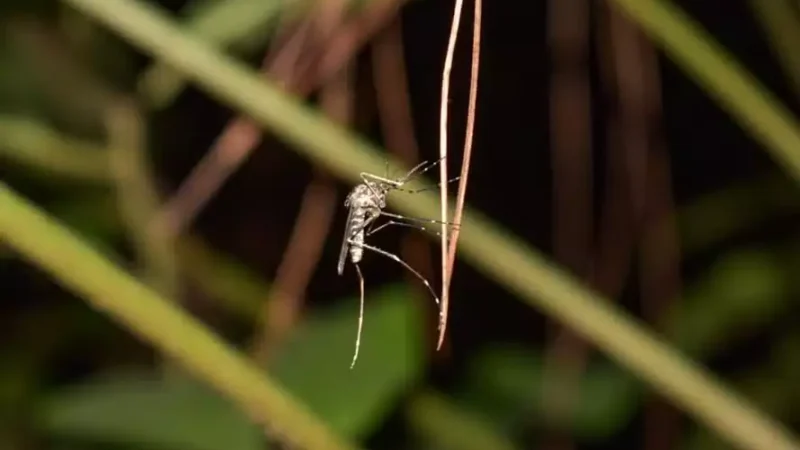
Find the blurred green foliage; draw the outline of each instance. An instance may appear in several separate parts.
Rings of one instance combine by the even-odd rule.
[[[336,307],[311,317],[296,329],[269,369],[286,388],[304,402],[336,430],[349,437],[363,438],[375,429],[401,395],[417,382],[422,372],[421,321],[410,293],[405,287],[395,286],[371,294],[364,327],[364,340],[358,363],[353,370],[349,369],[349,356],[353,349],[357,299],[339,302]],[[131,371],[117,371],[87,380],[83,384],[47,393],[35,419],[37,427],[46,433],[81,441],[125,444],[143,448],[162,448],[254,450],[263,447],[261,432],[251,424],[246,416],[207,387],[199,385],[183,375],[173,375],[165,378],[156,373],[138,369]]]
[[[76,444],[80,442],[122,444],[142,448],[182,448],[194,450],[212,450],[226,448],[241,450],[255,450],[261,447],[261,433],[241,411],[211,391],[209,387],[182,377],[164,377],[142,370],[107,374],[89,379],[84,383],[53,393],[39,409],[36,425],[45,433],[67,438]]]

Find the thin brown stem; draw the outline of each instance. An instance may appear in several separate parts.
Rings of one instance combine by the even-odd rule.
[[[482,0],[474,0],[470,81],[470,85],[464,147],[453,223],[460,224],[462,219],[470,169],[477,105],[480,59],[480,50],[482,19]],[[453,228],[445,266],[445,275],[443,282],[442,302],[440,311],[439,334],[437,345],[437,350],[441,348],[445,335],[448,316],[449,302],[449,291],[453,273],[458,239],[461,226]],[[440,181],[440,185],[447,185],[446,171]],[[447,235],[443,226],[442,236]]]
[[[630,192],[634,218],[637,228],[641,227],[641,222],[645,207],[649,149],[649,133],[652,104],[651,98],[647,94],[643,76],[645,71],[641,53],[641,36],[629,21],[613,8],[606,8],[607,27],[610,55],[608,68],[610,81],[609,86],[616,86],[615,92],[618,100],[619,132],[620,144],[624,150],[627,176],[631,184]]]
[[[441,83],[439,138],[440,178],[440,220],[442,224],[440,232],[441,241],[440,246],[442,290],[439,318],[439,337],[437,347],[439,349],[443,340],[444,330],[443,323],[449,307],[449,293],[446,288],[448,283],[448,240],[449,232],[447,228],[448,218],[448,176],[447,172],[448,114],[450,83],[450,78],[463,7],[463,0],[456,0],[454,7],[443,68]]]
[[[682,286],[680,272],[679,240],[675,220],[675,210],[671,192],[670,166],[666,149],[662,144],[653,144],[654,151],[651,155],[647,196],[648,211],[643,224],[643,236],[639,252],[639,268],[640,288],[643,316],[651,324],[659,324],[664,313],[669,307],[669,302],[681,298]],[[660,398],[653,396],[647,400],[645,408],[644,429],[644,449],[649,450],[668,450],[676,447],[676,436],[680,435],[680,416],[678,411]]]

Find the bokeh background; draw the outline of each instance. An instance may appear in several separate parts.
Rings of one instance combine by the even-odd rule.
[[[255,361],[342,437],[372,449],[714,449],[730,447],[603,353],[465,262],[456,263],[448,332],[443,350],[435,352],[437,310],[426,290],[395,262],[370,254],[364,262],[367,307],[360,359],[349,371],[358,310],[358,283],[351,267],[339,278],[335,270],[346,214],[342,202],[351,185],[179,75],[66,2],[8,0],[0,5],[0,175],[5,182],[114,262],[187,311]],[[706,367],[764,411],[795,430],[800,424],[799,236],[800,196],[789,171],[778,165],[755,136],[642,32],[612,1],[554,0],[547,2],[485,2],[477,118],[467,203],[648,325],[669,344]],[[252,425],[246,412],[177,367],[157,351],[0,241],[2,349],[0,353],[0,441],[6,449],[228,449],[289,448],[280,433]],[[438,157],[439,83],[454,2],[426,0],[295,0],[135,0],[157,6],[191,34],[242,61],[295,98],[410,164]],[[735,58],[791,112],[800,109],[800,5],[790,0],[674,3]],[[467,2],[454,64],[450,106],[451,174],[459,171],[468,96],[472,2]],[[422,233],[392,227],[374,237],[376,245],[398,254],[440,286],[438,247]]]

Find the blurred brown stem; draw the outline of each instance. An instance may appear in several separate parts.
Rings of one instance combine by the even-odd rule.
[[[648,210],[643,225],[643,238],[639,252],[640,270],[640,288],[643,314],[648,322],[655,325],[660,323],[664,313],[669,307],[669,302],[681,298],[682,290],[678,234],[675,219],[675,210],[671,192],[671,174],[667,151],[663,144],[654,144],[654,150],[650,158],[647,197]],[[680,431],[680,414],[674,407],[659,397],[653,396],[647,401],[645,420],[644,448],[648,450],[667,450],[675,447]]]
[[[680,263],[681,259],[676,206],[672,195],[671,168],[669,153],[661,133],[661,87],[657,53],[643,34],[637,33],[641,59],[644,106],[643,111],[649,122],[651,152],[647,166],[645,209],[642,219],[642,239],[639,253],[640,287],[643,317],[655,326],[662,322],[661,318],[670,307],[670,303],[683,297]],[[675,447],[681,428],[680,414],[676,408],[655,395],[647,402],[645,421],[645,448],[649,450],[667,450]]]
[[[604,7],[606,34],[609,49],[606,68],[607,86],[616,86],[615,92],[619,101],[616,125],[623,162],[629,186],[629,200],[632,206],[633,239],[641,240],[639,248],[640,295],[646,320],[656,324],[668,303],[680,295],[680,282],[678,244],[671,193],[669,159],[663,144],[656,142],[654,130],[660,115],[660,87],[656,54],[645,38],[634,25],[614,8]],[[674,447],[679,425],[678,417],[674,409],[659,399],[652,398],[646,406],[644,448],[651,450],[666,450]]]
[[[354,57],[360,48],[376,30],[398,10],[399,0],[372,2],[358,18],[344,22],[343,9],[339,15],[331,14],[333,2],[324,2],[297,27],[289,28],[293,34],[279,47],[268,53],[262,64],[262,71],[276,79],[297,96],[305,96],[326,82]],[[179,234],[196,216],[232,174],[239,168],[262,139],[261,129],[247,117],[237,117],[228,124],[212,147],[198,164],[162,210],[158,220],[164,222],[162,226],[172,234]],[[322,15],[324,21],[336,17],[336,32],[327,33],[324,39],[307,39],[308,34],[317,31],[314,26]],[[327,56],[314,58],[314,54]]]
[[[296,322],[301,309],[306,289],[322,254],[323,247],[329,233],[336,208],[336,191],[328,177],[318,173],[306,190],[296,222],[269,295],[264,303],[251,346],[251,353],[255,360],[265,364],[275,349],[279,347]]]
[[[550,108],[553,180],[553,245],[555,258],[579,277],[587,277],[591,258],[591,240],[593,231],[591,121],[588,67],[589,8],[586,0],[552,0],[549,5],[549,41],[552,65]],[[585,363],[587,350],[582,340],[569,330],[553,325],[553,335],[551,343],[545,354],[544,381],[541,386],[546,409],[555,419],[554,424],[568,423],[577,399],[578,386]],[[568,434],[557,431],[549,435],[545,445],[550,448],[569,449],[574,445]]]

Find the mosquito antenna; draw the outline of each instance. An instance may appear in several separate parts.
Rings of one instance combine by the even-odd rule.
[[[441,162],[445,158],[440,158],[430,162],[424,161],[420,163],[409,171],[402,179],[404,183],[409,180],[412,176],[416,175],[420,175],[426,172]]]
[[[409,193],[416,193],[423,192],[431,190],[436,189],[440,186],[441,183],[436,184],[436,185],[429,187],[417,189],[413,189],[409,190],[410,189],[396,188],[395,190],[402,192]],[[447,181],[447,183],[450,183],[458,180],[462,177],[458,176]]]
[[[364,279],[362,273],[358,264],[354,264],[359,278],[360,294],[360,300],[359,315],[357,333],[353,358],[350,367],[351,371],[352,370],[357,360],[359,352],[363,324],[364,310],[364,290],[365,292],[364,283]]]
[[[426,171],[436,163],[431,163],[424,161],[418,164],[411,169],[402,179],[404,182],[411,178],[418,170],[420,174]],[[424,166],[429,165],[426,167]]]

